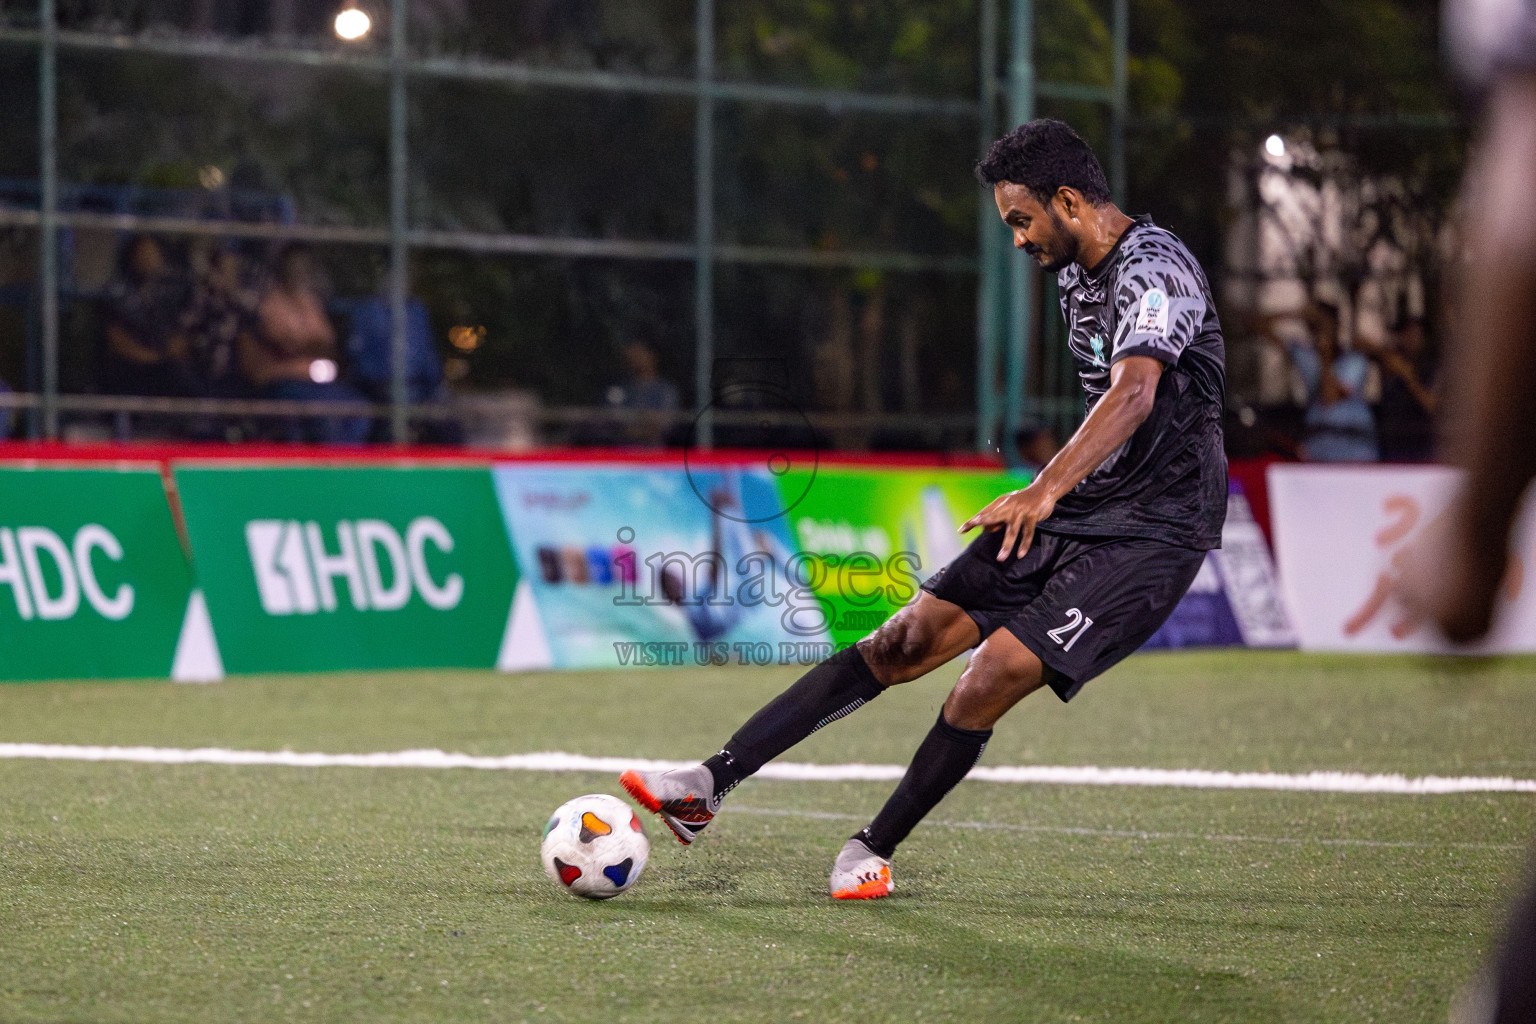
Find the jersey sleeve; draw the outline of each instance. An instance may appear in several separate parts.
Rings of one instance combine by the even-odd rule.
[[[1169,364],[1176,362],[1198,333],[1208,311],[1203,287],[1191,272],[1173,260],[1159,255],[1130,256],[1120,271],[1116,299],[1117,331],[1111,363],[1130,356],[1149,356]]]

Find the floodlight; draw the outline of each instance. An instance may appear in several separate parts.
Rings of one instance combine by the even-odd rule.
[[[368,14],[364,11],[355,7],[349,7],[340,11],[336,16],[334,22],[334,30],[337,36],[344,40],[351,41],[359,39],[366,35],[371,29],[371,20]]]

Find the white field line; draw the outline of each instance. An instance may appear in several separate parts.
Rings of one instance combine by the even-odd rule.
[[[1283,837],[1229,834],[1184,833],[1123,829],[1099,829],[1075,826],[1054,826],[991,822],[961,821],[926,819],[918,826],[966,830],[1126,839],[1142,841],[1162,840],[1231,843],[1252,843],[1291,846],[1315,845],[1378,848],[1486,850],[1526,850],[1526,843],[1489,843],[1373,840],[1347,837]],[[731,805],[731,814],[855,822],[868,822],[868,815],[755,807]]]
[[[587,756],[557,752],[496,756],[479,756],[428,749],[352,754],[281,751],[0,743],[0,759],[28,759],[159,764],[213,764],[247,766],[469,769],[514,771],[615,773],[626,769],[661,770],[693,766],[694,762]],[[1501,777],[1451,777],[1321,771],[1302,774],[1084,766],[976,767],[967,778],[986,782],[1024,784],[1170,787],[1176,788],[1404,795],[1430,795],[1491,792],[1536,793],[1536,780]],[[757,773],[759,778],[801,781],[893,781],[901,778],[906,769],[900,765],[772,763]]]

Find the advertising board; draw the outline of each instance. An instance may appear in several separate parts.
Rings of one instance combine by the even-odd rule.
[[[828,624],[837,645],[846,645],[863,637],[914,596],[918,585],[964,549],[977,534],[959,535],[957,527],[999,495],[1028,484],[1030,476],[996,472],[941,469],[875,470],[819,467],[811,479],[809,471],[791,470],[777,480],[785,501],[789,528],[800,551],[808,557],[808,580],[826,608]]]
[[[1393,590],[1408,552],[1447,508],[1456,482],[1456,471],[1443,467],[1286,465],[1270,466],[1268,473],[1273,528],[1282,589],[1303,649],[1325,651],[1448,652],[1454,649],[1399,604]],[[1536,652],[1536,509],[1529,499],[1510,555],[1511,566],[1494,630],[1486,642],[1465,651],[1475,653]]]
[[[494,469],[495,486],[532,595],[532,613],[519,621],[519,649],[547,648],[551,665],[563,668],[641,667],[662,664],[776,664],[798,659],[802,643],[821,653],[829,640],[820,603],[793,578],[801,560],[786,526],[777,491],[767,470],[510,465]]]
[[[0,468],[0,678],[8,679],[103,677],[169,677],[177,660],[185,626],[191,648],[206,636],[206,616],[176,530],[158,468]],[[199,666],[206,674],[217,674],[204,658]]]
[[[425,667],[494,667],[511,627],[517,572],[488,471],[482,468],[368,467],[227,467],[177,465],[175,472],[197,574],[206,597],[224,667],[231,673]]]

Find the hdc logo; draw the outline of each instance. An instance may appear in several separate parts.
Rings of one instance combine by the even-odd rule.
[[[135,590],[129,583],[120,583],[109,597],[97,578],[94,557],[97,552],[112,562],[120,562],[125,552],[113,533],[97,524],[82,525],[69,545],[52,529],[36,526],[0,527],[0,586],[10,586],[20,619],[68,620],[78,612],[82,596],[95,611],[108,620],[122,621],[134,610]]]
[[[403,538],[389,523],[374,519],[337,522],[330,549],[318,523],[289,520],[257,520],[246,523],[246,538],[262,607],[270,615],[312,614],[337,610],[336,579],[344,580],[350,604],[356,610],[394,611],[405,607],[414,591],[432,609],[444,611],[457,607],[463,597],[464,581],[460,574],[450,573],[439,583],[432,575],[425,556],[428,543],[444,554],[454,551],[454,538],[438,519],[424,515],[410,522]]]

